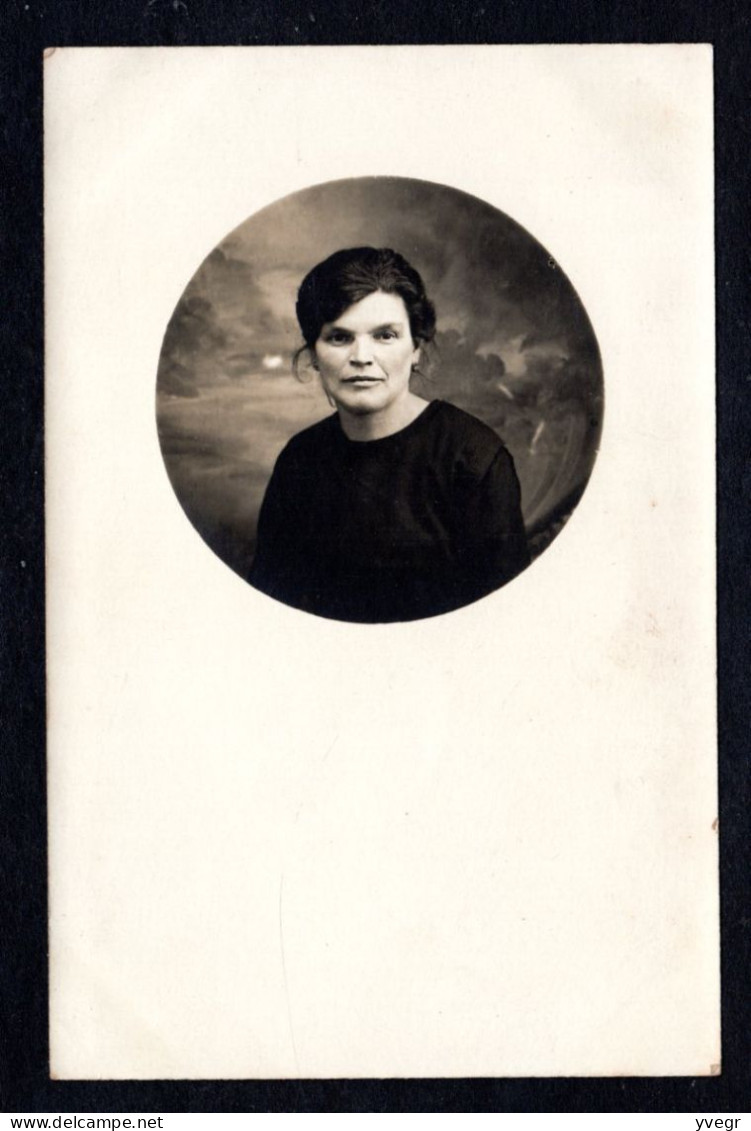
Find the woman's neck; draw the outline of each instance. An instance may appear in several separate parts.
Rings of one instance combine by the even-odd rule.
[[[381,439],[401,431],[414,421],[424,410],[429,402],[410,392],[407,397],[392,405],[386,411],[357,414],[339,408],[339,419],[344,434],[352,441],[363,442]]]

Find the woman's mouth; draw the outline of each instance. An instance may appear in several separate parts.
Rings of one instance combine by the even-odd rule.
[[[382,382],[384,379],[373,376],[365,376],[360,375],[342,379],[342,383],[345,384],[365,387]]]

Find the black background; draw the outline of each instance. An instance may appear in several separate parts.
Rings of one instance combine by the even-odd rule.
[[[743,3],[667,3],[649,0],[578,3],[392,0],[360,6],[339,0],[314,0],[306,5],[235,0],[58,1],[5,0],[0,16],[0,245],[2,252],[0,471],[3,500],[0,598],[3,822],[0,867],[1,1108],[7,1112],[455,1112],[745,1112],[751,1107],[751,975],[749,885],[749,683],[748,678],[751,464],[749,457],[751,378],[749,201],[751,8]],[[559,43],[708,42],[714,44],[716,153],[718,592],[723,1068],[718,1078],[668,1078],[268,1081],[50,1081],[48,1073],[44,639],[42,53],[45,46],[104,46]]]

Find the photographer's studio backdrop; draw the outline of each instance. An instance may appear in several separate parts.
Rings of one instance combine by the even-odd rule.
[[[711,49],[701,45],[541,47],[56,49],[45,65],[46,387],[51,1071],[57,1079],[627,1075],[711,1075],[720,1066],[714,614],[714,414]],[[536,560],[502,590],[452,613],[404,624],[354,625],[303,614],[256,592],[239,574],[272,458],[286,436],[329,410],[314,382],[296,383],[288,359],[299,343],[290,303],[303,272],[326,252],[361,239],[394,244],[423,271],[439,312],[439,336],[424,395],[456,400],[498,429],[517,460]]]
[[[213,550],[242,575],[252,562],[257,514],[277,454],[290,435],[332,411],[312,370],[298,370],[306,388],[291,370],[301,340],[293,309],[298,285],[310,267],[341,247],[393,247],[417,267],[438,310],[437,342],[425,350],[412,389],[429,400],[440,396],[493,426],[512,453],[522,489],[522,503],[532,554],[540,554],[567,521],[589,478],[601,430],[603,406],[602,371],[595,336],[577,295],[554,258],[511,219],[479,200],[449,187],[403,178],[371,177],[334,182],[299,191],[248,219],[209,254],[188,285],[169,324],[159,365],[157,410],[162,451],[177,494],[191,519]]]

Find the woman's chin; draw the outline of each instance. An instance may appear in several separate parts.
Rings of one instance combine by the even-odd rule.
[[[336,411],[352,416],[361,416],[370,415],[382,410],[382,406],[362,401],[350,402],[345,403],[341,401],[336,402]]]
[[[351,386],[344,395],[334,398],[337,410],[356,415],[362,415],[380,411],[387,407],[388,398],[384,397],[382,387],[375,385],[367,386]]]

